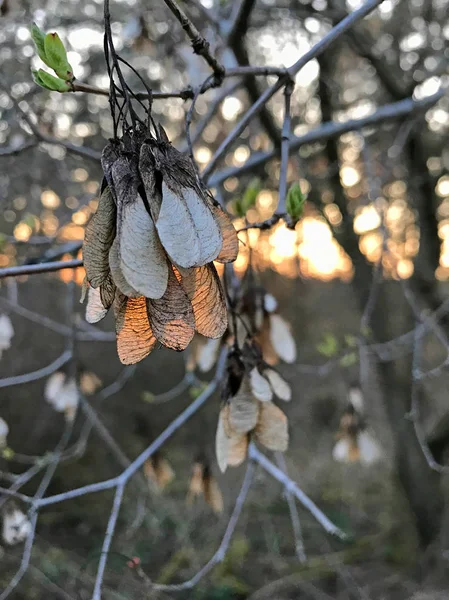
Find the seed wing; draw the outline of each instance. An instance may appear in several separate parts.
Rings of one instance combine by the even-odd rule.
[[[178,281],[172,269],[169,268],[168,281],[165,293],[160,299],[148,299],[148,312],[151,325],[155,336],[164,346],[179,351],[184,350],[193,338],[195,331],[195,321],[192,306],[186,293]]]
[[[260,410],[259,419],[255,431],[257,440],[269,450],[285,452],[288,447],[289,436],[288,433],[288,421],[286,415],[276,405],[271,402],[265,402],[260,405]]]
[[[206,337],[211,338],[220,338],[226,330],[228,322],[227,315],[226,302],[219,278],[214,266],[211,262],[210,264],[194,269],[182,269],[180,273],[182,285],[186,291],[192,305],[195,319],[195,328],[197,332]]]
[[[239,249],[239,242],[236,230],[227,214],[219,207],[211,203],[211,208],[215,218],[219,226],[223,240],[221,249],[216,259],[219,262],[226,263],[235,261],[238,255]]]
[[[137,298],[128,298],[121,294],[117,294],[114,305],[116,317],[117,349],[120,360],[123,364],[134,364],[140,361],[150,353],[156,344],[156,339],[151,329],[149,322],[145,297],[141,296]]]
[[[145,297],[160,299],[166,291],[168,278],[168,267],[165,255],[152,220],[146,209],[140,196],[136,194],[135,199],[123,205],[120,239],[120,266],[126,280],[130,286]]]
[[[103,319],[106,315],[108,311],[104,306],[101,300],[100,289],[96,288],[89,287],[87,293],[86,317],[86,321],[91,324],[96,323]]]
[[[115,238],[109,252],[109,264],[112,278],[119,291],[126,296],[135,298],[141,295],[129,285],[123,274],[120,264],[119,247],[118,238]]]
[[[194,188],[186,187],[181,191],[194,225],[200,244],[200,259],[196,266],[200,266],[211,262],[217,258],[222,248],[223,242],[222,234],[218,224],[205,200],[199,194]]]
[[[116,227],[116,207],[109,188],[110,187],[106,187],[99,199],[97,212],[93,216],[86,228],[83,246],[83,257],[87,278],[92,287],[97,288],[105,281],[109,274],[108,253],[114,239]]]

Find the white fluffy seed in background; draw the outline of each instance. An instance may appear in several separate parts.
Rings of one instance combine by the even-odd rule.
[[[278,307],[278,303],[275,297],[271,294],[267,293],[264,297],[264,305],[265,311],[270,313],[274,312],[277,308]]]
[[[14,331],[12,323],[8,316],[3,313],[0,317],[0,359],[4,350],[8,350],[11,346],[11,340],[14,335]]]
[[[60,372],[56,372],[51,376],[47,382],[44,394],[46,401],[58,412],[64,413],[68,421],[72,421],[75,416],[79,401],[79,394],[76,382],[73,378],[67,379],[64,373]]]
[[[352,387],[349,392],[349,400],[352,405],[358,413],[362,413],[364,408],[364,404],[363,395],[361,389],[357,387]]]
[[[273,396],[273,392],[271,388],[269,383],[265,377],[259,373],[258,369],[255,366],[250,373],[250,381],[251,391],[254,397],[258,400],[262,402],[267,402],[271,400]]]
[[[380,446],[371,434],[367,431],[361,431],[358,436],[358,443],[360,454],[360,461],[367,465],[375,464],[374,463],[379,461],[382,457],[382,452]]]
[[[270,314],[270,339],[275,351],[284,362],[291,364],[296,360],[296,345],[293,336],[292,336],[289,324],[278,314]]]
[[[286,401],[290,401],[292,396],[292,391],[290,386],[277,372],[272,369],[268,369],[264,371],[264,375],[268,380],[275,395],[280,399]]]
[[[31,524],[26,515],[18,508],[14,508],[4,512],[3,519],[2,537],[4,542],[9,545],[13,545],[24,541],[28,536],[31,530]]]
[[[213,367],[216,362],[218,355],[221,343],[221,339],[208,339],[204,345],[200,349],[198,355],[198,367],[201,372],[206,373]]]
[[[0,417],[0,447],[3,447],[7,445],[7,436],[9,432],[9,427],[7,423],[4,419]]]

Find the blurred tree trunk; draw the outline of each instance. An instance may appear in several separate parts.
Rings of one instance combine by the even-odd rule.
[[[443,501],[439,474],[430,469],[420,447],[411,422],[405,418],[410,409],[411,391],[411,358],[407,356],[399,360],[372,365],[383,400],[386,414],[394,437],[395,461],[397,475],[413,513],[421,546],[425,547],[434,541],[439,532],[443,507]],[[373,281],[373,269],[360,250],[358,237],[353,228],[353,220],[340,179],[338,169],[333,168],[330,180],[333,190],[335,203],[340,209],[342,216],[342,224],[334,231],[335,237],[350,257],[354,266],[354,275],[353,284],[362,312],[365,307]],[[385,340],[399,335],[388,316],[390,303],[398,300],[390,298],[384,286],[380,285],[377,297],[377,304],[373,312],[371,323],[374,339]],[[332,53],[326,52],[319,58],[320,72],[319,90],[323,123],[332,120],[333,115],[331,94],[326,82],[331,80],[336,58],[334,48]],[[329,167],[339,164],[338,141],[330,138],[326,144],[326,153]],[[407,328],[412,330],[415,321],[410,314]]]

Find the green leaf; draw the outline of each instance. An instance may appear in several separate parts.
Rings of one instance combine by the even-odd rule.
[[[357,337],[351,334],[346,334],[344,337],[346,345],[351,348],[355,348],[357,345]]]
[[[9,447],[6,447],[2,449],[2,457],[6,460],[10,460],[14,458],[15,453],[13,449]]]
[[[248,210],[256,205],[257,197],[261,189],[260,179],[254,178],[248,185],[243,194],[241,198],[236,198],[233,204],[235,213],[240,217],[245,217]]]
[[[55,77],[49,73],[41,69],[38,71],[32,71],[33,77],[35,83],[42,87],[51,91],[56,91],[62,93],[71,91],[71,87],[70,83],[59,78]]]
[[[193,386],[189,389],[189,393],[190,397],[194,400],[199,397],[201,393],[205,390],[208,385],[207,382],[199,382],[198,386]]]
[[[45,34],[34,22],[30,28],[31,36],[36,47],[37,52],[41,60],[47,65],[47,61],[45,53]]]
[[[349,353],[344,355],[340,360],[340,365],[343,367],[348,367],[352,366],[357,363],[358,357],[357,353],[355,352],[351,352]]]
[[[260,180],[256,178],[250,182],[245,191],[241,200],[241,205],[245,215],[250,208],[256,205],[257,197],[261,189]]]
[[[55,71],[56,75],[65,81],[73,81],[74,77],[73,74],[73,70],[67,59],[67,54],[63,44],[57,33],[49,33],[45,36],[44,47],[46,60],[45,63]]]
[[[307,199],[307,195],[303,194],[299,183],[296,182],[290,186],[287,194],[286,203],[286,208],[287,212],[293,220],[297,221],[302,216],[305,204]]]
[[[143,393],[142,391],[141,397],[144,402],[151,403],[154,401],[154,394],[148,391],[144,391]]]
[[[336,355],[338,351],[339,346],[338,341],[334,335],[330,333],[326,333],[324,337],[322,342],[317,344],[317,349],[320,353],[328,358],[330,358]]]

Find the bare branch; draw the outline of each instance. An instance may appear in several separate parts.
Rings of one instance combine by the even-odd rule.
[[[330,521],[326,516],[313,502],[297,485],[294,481],[293,481],[260,452],[252,442],[249,447],[249,457],[256,462],[278,481],[283,485],[286,491],[288,491],[298,499],[301,504],[305,507],[327,532],[343,540],[347,540],[348,536],[339,528]]]
[[[100,559],[97,572],[92,600],[101,600],[101,592],[104,573],[106,566],[108,554],[114,533],[122,501],[124,486],[123,484],[117,486],[112,509],[109,519],[105,536],[103,542]]]
[[[83,261],[80,259],[73,259],[75,260],[49,262],[47,263],[9,267],[0,270],[0,279],[8,277],[16,277],[22,275],[27,275],[38,274],[76,268],[83,266]]]
[[[447,94],[447,88],[441,88],[437,93],[420,100],[408,99],[393,103],[384,105],[369,116],[358,119],[351,119],[345,122],[339,122],[329,121],[301,136],[293,137],[289,145],[290,152],[298,150],[301,146],[323,141],[330,138],[338,137],[345,133],[358,130],[392,120],[396,120],[408,115],[429,109]],[[271,160],[279,155],[279,151],[275,149],[270,152],[253,154],[242,166],[225,169],[213,175],[208,175],[212,169],[207,168],[207,172],[204,176],[209,186],[215,187],[229,178],[249,172]]]
[[[368,0],[360,8],[352,13],[331,29],[328,34],[307,52],[295,63],[288,68],[288,74],[281,76],[275,84],[266,90],[252,106],[220,145],[204,172],[204,176],[208,177],[215,168],[219,160],[223,157],[231,143],[241,134],[249,122],[273,96],[276,92],[280,89],[304,67],[309,62],[318,56],[323,52],[337,39],[342,35],[356,23],[375,9],[383,0]]]
[[[180,591],[193,588],[214,566],[222,562],[228,549],[251,485],[254,469],[254,465],[250,462],[247,467],[245,475],[230,518],[221,542],[217,550],[210,560],[190,579],[180,584],[161,584],[153,583],[141,569],[139,575],[142,575],[147,585],[152,589],[159,591]]]
[[[195,54],[201,55],[213,71],[216,79],[216,84],[220,85],[225,74],[225,69],[211,53],[209,43],[203,38],[198,30],[183,11],[174,0],[164,0],[165,3],[174,15],[181,25],[183,29],[187,34],[191,41],[193,50]]]
[[[294,497],[291,491],[285,490],[285,495],[288,506],[295,539],[295,550],[298,560],[302,563],[306,563],[307,561],[302,533],[302,529]],[[281,452],[276,452],[276,458],[279,468],[288,476],[287,468],[284,456]]]
[[[281,154],[281,162],[279,178],[279,191],[277,208],[275,212],[279,215],[285,215],[286,211],[287,179],[288,166],[289,162],[291,127],[291,95],[295,84],[291,81],[285,86],[284,93],[285,102],[284,105],[284,118],[282,131]]]
[[[13,376],[0,379],[0,388],[28,383],[34,381],[47,377],[59,369],[70,361],[72,357],[72,352],[66,349],[60,356],[47,366],[35,371],[21,375]]]

